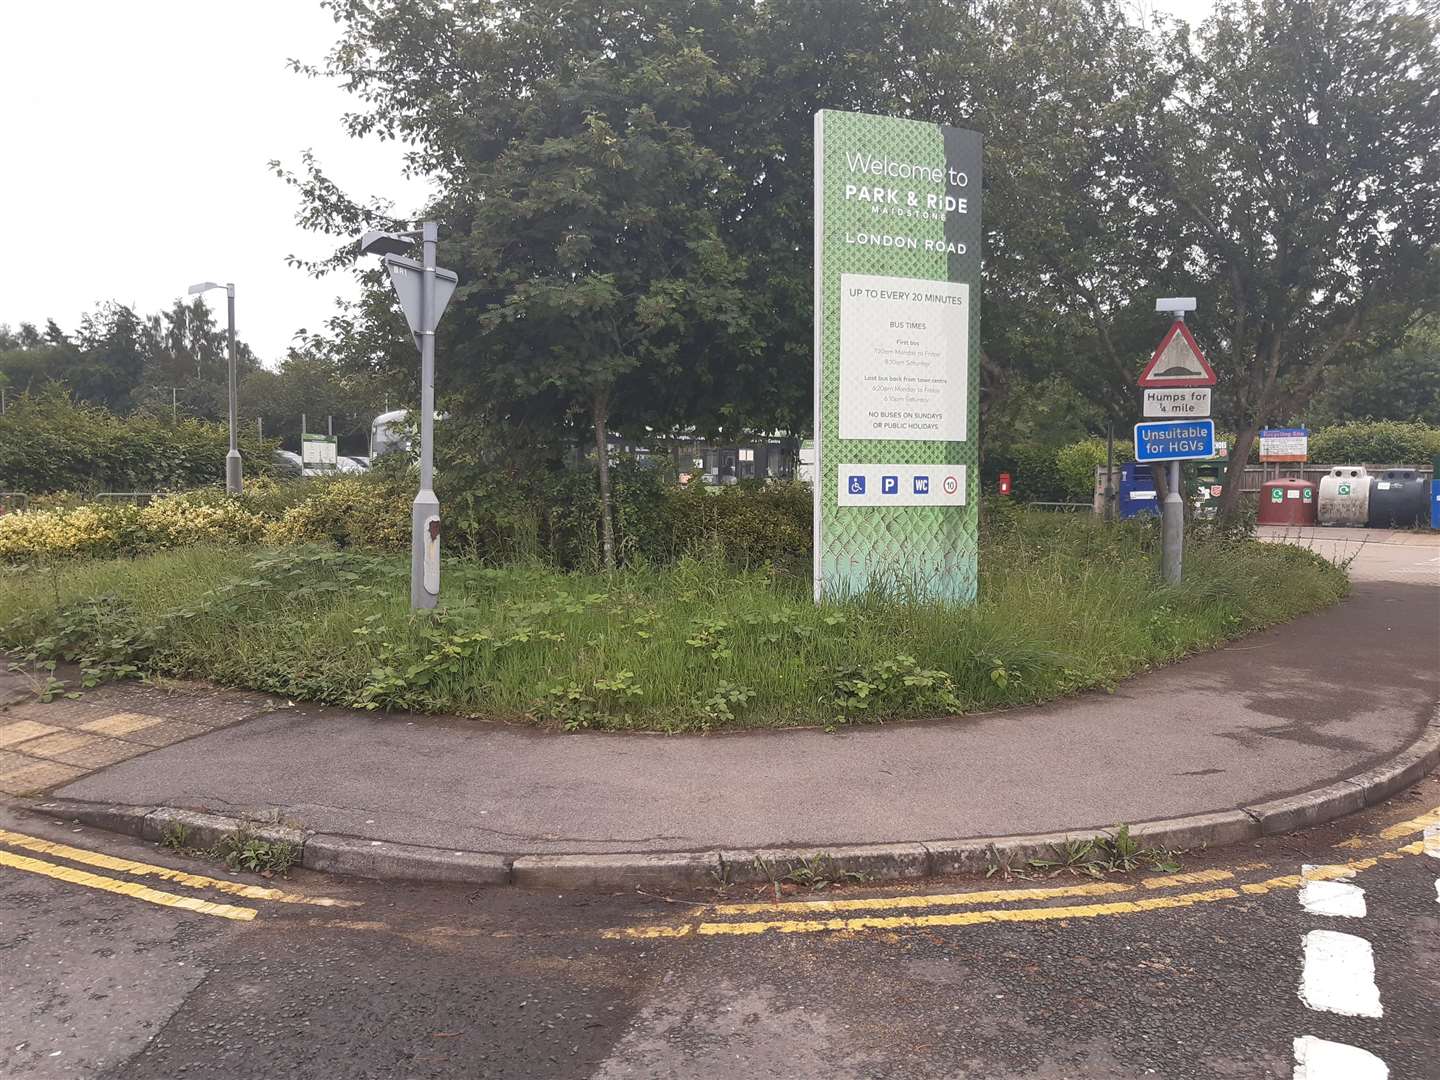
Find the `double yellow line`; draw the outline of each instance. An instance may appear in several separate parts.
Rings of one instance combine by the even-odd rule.
[[[355,907],[355,902],[305,895],[196,874],[110,855],[0,829],[0,844],[73,862],[139,877],[151,877],[195,889],[208,889],[239,898],[332,907]],[[5,850],[0,847],[0,865],[25,872],[166,907],[239,921],[252,921],[258,912],[256,908],[205,900],[164,891],[136,882],[123,880]]]
[[[1314,867],[1303,876],[1297,874],[1167,895],[1143,895],[1143,891],[1235,880],[1234,870],[1215,869],[1143,879],[1137,883],[1099,882],[1047,888],[1024,888],[936,894],[763,903],[720,904],[704,908],[701,918],[678,923],[640,925],[602,930],[600,936],[615,940],[641,940],[793,933],[879,931],[1005,923],[1046,922],[1125,915],[1183,908],[1300,887],[1308,880],[1341,878],[1373,867],[1381,862],[1428,851],[1438,855],[1436,839],[1413,842],[1368,858]],[[980,905],[1110,896],[1124,893],[1142,893],[1131,898],[1092,903],[957,911],[929,914],[889,914],[896,911],[942,907],[976,907]],[[1392,825],[1371,837],[1342,842],[1339,847],[1361,847],[1365,842],[1390,841],[1420,832],[1440,822],[1440,807],[1419,817]],[[790,916],[758,920],[720,921],[721,916]],[[881,914],[856,915],[852,912],[885,912]],[[1238,869],[1262,869],[1262,865]]]

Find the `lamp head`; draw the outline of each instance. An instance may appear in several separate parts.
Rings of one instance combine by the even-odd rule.
[[[377,229],[368,231],[360,238],[360,249],[362,254],[396,255],[405,253],[420,239],[419,232],[391,232]]]
[[[217,289],[223,287],[218,283],[208,281],[191,285],[188,289],[188,295],[194,295],[202,293],[212,289]]]

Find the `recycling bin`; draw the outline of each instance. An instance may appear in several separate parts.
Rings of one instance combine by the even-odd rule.
[[[1262,525],[1313,526],[1318,522],[1315,485],[1310,481],[1298,479],[1278,479],[1263,482],[1259,494],[1257,523]]]
[[[1415,468],[1396,468],[1385,470],[1375,478],[1369,501],[1368,523],[1371,527],[1386,528],[1416,528],[1425,523],[1428,517],[1429,485]]]
[[[1318,494],[1317,512],[1318,524],[1328,526],[1365,526],[1368,521],[1372,479],[1362,465],[1345,465],[1332,468],[1328,474],[1321,478]]]
[[[1213,519],[1218,512],[1219,503],[1226,480],[1228,461],[1221,459],[1191,462],[1185,464],[1193,469],[1192,504],[1196,516],[1203,519]]]
[[[1119,498],[1119,517],[1124,519],[1147,513],[1156,515],[1161,511],[1155,483],[1148,465],[1137,463],[1126,463],[1122,471]]]

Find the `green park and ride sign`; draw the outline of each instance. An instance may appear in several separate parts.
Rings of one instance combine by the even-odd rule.
[[[815,115],[815,507],[814,580],[816,600],[853,594],[878,584],[924,598],[967,603],[976,600],[978,537],[978,389],[982,138],[977,132],[924,122],[827,110]]]

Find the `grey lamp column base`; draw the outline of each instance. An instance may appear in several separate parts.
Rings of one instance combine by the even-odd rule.
[[[227,453],[225,465],[226,479],[226,489],[229,494],[238,495],[242,493],[243,485],[243,470],[241,457],[237,449],[232,449]]]
[[[433,490],[421,489],[412,504],[411,609],[432,609],[437,606],[439,586],[439,538],[438,534],[439,502]],[[437,529],[435,537],[428,536],[432,521]],[[433,591],[426,585],[433,585]]]

